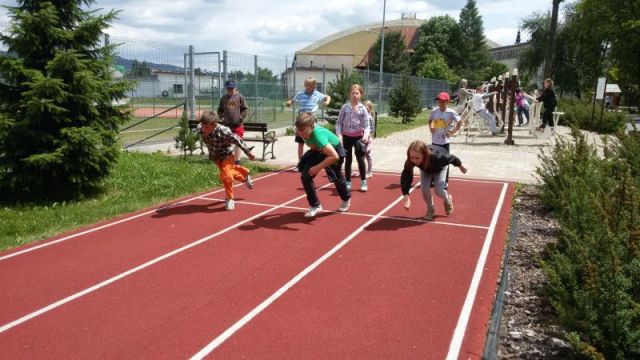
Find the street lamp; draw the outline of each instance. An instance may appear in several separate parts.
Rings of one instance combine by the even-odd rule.
[[[382,92],[383,70],[384,44],[384,36],[385,24],[386,4],[386,0],[384,0],[383,5],[383,16],[381,32],[381,44],[380,55],[379,78],[379,83],[378,106],[378,113],[381,114],[382,112]]]

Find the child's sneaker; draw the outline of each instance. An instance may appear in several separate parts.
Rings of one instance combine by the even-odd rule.
[[[234,210],[235,206],[235,203],[233,199],[229,199],[225,201],[225,210],[229,211]]]
[[[351,182],[352,181],[346,181],[346,188],[349,190],[351,190],[352,187]]]
[[[368,187],[367,182],[366,180],[361,180],[361,184],[360,191],[362,192],[366,192],[368,191]]]
[[[452,195],[449,195],[447,200],[443,202],[446,215],[450,215],[453,213],[454,209],[452,201]]]
[[[247,175],[246,177],[245,184],[248,189],[253,189],[254,185],[253,181],[250,175]]]
[[[315,217],[316,214],[322,210],[322,206],[320,205],[316,206],[314,206],[310,207],[306,214],[303,216],[309,218]]]
[[[348,199],[343,201],[342,201],[340,206],[338,209],[339,212],[345,212],[349,209],[350,205],[350,199]]]
[[[428,221],[429,221],[433,220],[435,213],[435,209],[431,207],[429,207],[424,217],[423,218]]]

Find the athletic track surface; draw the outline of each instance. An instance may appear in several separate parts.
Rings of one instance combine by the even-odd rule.
[[[350,211],[342,214],[334,212],[341,200],[323,175],[316,178],[324,211],[312,220],[302,217],[308,205],[297,173],[287,169],[257,177],[253,191],[237,185],[235,211],[225,212],[222,189],[149,209],[0,254],[0,359],[9,359],[367,359],[480,359],[483,350],[508,224],[514,185],[510,183],[451,178],[450,187],[456,210],[450,217],[443,216],[442,202],[436,202],[436,218],[430,222],[420,220],[426,209],[419,190],[412,192],[412,209],[402,208],[398,174],[376,173],[370,181],[367,194],[354,190]]]

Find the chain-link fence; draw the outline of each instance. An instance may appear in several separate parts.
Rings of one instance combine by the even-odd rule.
[[[183,110],[192,121],[204,110],[216,111],[220,98],[224,93],[224,80],[235,79],[239,91],[245,96],[249,109],[249,116],[245,122],[265,122],[272,128],[291,126],[295,119],[296,107],[286,107],[285,103],[297,92],[304,89],[303,83],[305,76],[314,75],[318,81],[318,90],[325,93],[329,82],[335,82],[338,70],[315,66],[315,72],[297,70],[286,58],[252,55],[225,51],[215,52],[198,52],[193,47],[131,38],[117,35],[105,36],[104,43],[115,47],[114,78],[135,81],[136,85],[125,100],[131,107],[133,118],[121,128],[120,140],[125,147],[144,142],[173,142]],[[388,111],[387,99],[388,93],[401,79],[401,75],[380,73],[373,71],[355,69],[361,77],[367,99],[377,104],[381,100],[378,108],[383,113]],[[447,81],[411,77],[412,81],[421,92],[421,104],[425,107],[430,106],[438,92],[450,90]],[[7,30],[8,24],[0,24],[0,31]],[[5,44],[0,43],[0,51],[7,51]],[[323,112],[319,111],[318,116],[322,118]]]
[[[383,73],[381,78],[380,72],[365,70],[354,70],[363,78],[363,84],[367,98],[378,105],[378,109],[379,113],[385,113],[389,110],[388,103],[388,97],[389,91],[399,83],[403,76],[396,74]],[[450,86],[447,81],[430,79],[410,76],[409,78],[411,82],[420,91],[420,103],[423,108],[434,106],[435,102],[435,98],[439,92],[445,91],[450,92]]]
[[[249,117],[245,122],[263,122],[268,123],[270,127],[279,127],[290,123],[290,113],[284,106],[287,96],[285,89],[284,74],[287,66],[286,59],[273,57],[253,55],[223,51],[223,69],[224,77],[235,80],[238,86],[238,90],[245,96],[249,110]]]

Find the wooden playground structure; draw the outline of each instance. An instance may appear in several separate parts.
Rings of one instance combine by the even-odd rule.
[[[499,133],[508,133],[504,143],[508,145],[515,144],[512,137],[516,119],[515,100],[514,94],[519,82],[516,68],[510,78],[508,72],[492,79],[484,86],[486,93],[496,92],[486,103],[486,109],[496,116],[496,122],[499,128]],[[465,143],[474,142],[477,136],[490,134],[489,127],[484,118],[474,111],[472,98],[475,91],[460,87],[458,96],[460,107],[458,108],[462,123],[459,134],[465,137]],[[545,138],[551,136],[554,132],[554,127],[547,127],[543,132],[536,130],[541,124],[541,115],[542,103],[535,100],[538,94],[534,91],[533,95],[522,93],[528,100],[532,100],[529,109],[529,117],[523,125],[519,126],[519,129],[528,129],[527,133],[531,136]],[[558,119],[565,114],[557,109],[553,113],[554,124],[558,124]],[[525,118],[524,114],[520,115]]]

